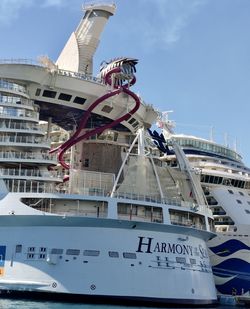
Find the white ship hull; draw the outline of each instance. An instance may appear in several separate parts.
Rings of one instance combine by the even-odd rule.
[[[1,267],[0,288],[2,292],[31,294],[52,292],[55,299],[59,294],[90,298],[94,301],[107,298],[115,300],[136,301],[151,303],[182,303],[196,305],[207,305],[215,302],[215,290],[204,238],[208,236],[206,231],[197,236],[197,232],[187,228],[129,221],[122,221],[102,219],[44,216],[13,216],[1,216],[0,240],[0,247],[2,258]]]

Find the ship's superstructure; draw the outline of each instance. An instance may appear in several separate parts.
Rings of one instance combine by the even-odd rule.
[[[166,147],[171,144],[173,140],[182,148],[188,159],[202,186],[208,204],[213,213],[215,228],[217,233],[217,237],[209,241],[210,255],[214,273],[216,285],[218,292],[224,294],[249,295],[250,289],[250,260],[249,256],[250,244],[249,224],[250,208],[250,169],[243,164],[242,157],[236,151],[226,146],[218,144],[212,140],[208,140],[189,135],[175,134],[171,133],[172,122],[165,119],[165,135],[166,139],[162,136],[162,144]],[[162,148],[161,151],[166,153],[161,157],[170,167],[178,167],[175,154],[168,147],[168,152]]]
[[[206,204],[198,183],[192,173],[181,149],[176,146],[175,150],[182,169],[171,168],[160,160],[154,151],[152,142],[147,130],[157,117],[157,112],[143,101],[130,89],[135,82],[136,59],[123,57],[109,62],[102,68],[100,76],[94,77],[80,68],[70,72],[61,63],[54,64],[48,59],[42,59],[42,65],[7,61],[0,64],[0,105],[2,109],[0,133],[1,142],[0,215],[0,291],[8,295],[18,294],[49,295],[53,298],[71,297],[87,299],[93,301],[120,301],[169,304],[209,305],[216,302],[216,294],[206,244],[208,240],[214,237],[212,214]],[[77,33],[84,33],[84,25],[91,24],[90,32],[80,38],[87,44],[90,33],[101,33],[100,23],[113,11],[113,7],[96,5],[88,9]],[[56,125],[67,131],[64,142],[50,149],[50,144],[59,141],[55,132]],[[79,53],[84,51],[78,42],[73,49],[67,42],[66,50],[71,51],[77,48]],[[67,52],[63,52],[58,59],[66,59]],[[46,127],[39,125],[39,120],[47,121]],[[85,58],[80,57],[79,62],[83,63]],[[195,191],[191,197],[190,190]]]

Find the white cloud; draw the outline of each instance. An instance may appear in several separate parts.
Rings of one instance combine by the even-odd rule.
[[[145,42],[148,47],[152,46],[159,45],[163,48],[169,48],[179,41],[183,32],[185,27],[187,27],[190,21],[194,14],[198,13],[199,9],[207,3],[207,0],[147,0],[147,2],[144,0],[140,0],[140,4],[143,8],[145,14],[140,15],[144,17],[139,21],[140,25],[139,26]],[[146,14],[149,17],[145,17]]]

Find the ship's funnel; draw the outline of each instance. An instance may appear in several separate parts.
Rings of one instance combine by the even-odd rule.
[[[72,33],[70,37],[58,58],[56,64],[58,67],[60,69],[83,73],[92,75],[93,69],[93,56],[96,50],[100,40],[99,39],[104,27],[110,16],[114,14],[116,8],[114,4],[99,4],[92,4],[84,5],[83,8],[85,14],[75,32]]]

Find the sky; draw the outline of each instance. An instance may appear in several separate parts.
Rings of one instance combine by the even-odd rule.
[[[245,163],[250,167],[250,4],[250,0],[116,0],[117,9],[115,15],[110,18],[102,34],[100,43],[94,58],[94,73],[98,72],[102,61],[122,56],[140,59],[137,68],[137,83],[132,89],[140,95],[146,103],[154,105],[159,111],[173,111],[169,117],[176,122],[176,133],[191,134],[205,138],[209,138],[212,132],[215,141],[237,148]],[[43,54],[55,61],[71,33],[75,30],[83,15],[81,7],[85,0],[0,0],[0,59],[20,58],[35,59]]]

